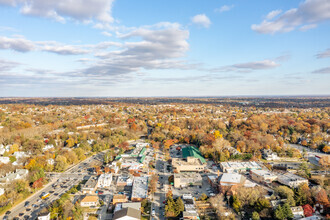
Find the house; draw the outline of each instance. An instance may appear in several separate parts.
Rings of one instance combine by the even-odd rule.
[[[175,188],[186,187],[190,185],[202,186],[202,177],[199,173],[189,172],[181,172],[183,173],[178,173],[174,174],[174,186]]]
[[[291,207],[291,210],[294,216],[294,219],[300,219],[304,217],[305,217],[304,214],[304,210],[302,206],[294,206],[296,207]]]
[[[48,212],[40,213],[38,216],[38,220],[50,220],[50,212],[46,211]]]
[[[116,205],[114,211],[115,212],[116,212],[124,208],[131,208],[141,211],[141,202],[127,202],[123,203],[116,203]]]
[[[101,174],[98,179],[98,187],[103,187],[103,188],[107,187],[111,187],[110,186],[112,182],[112,174]]]
[[[0,196],[4,194],[5,192],[4,188],[0,188]]]
[[[21,151],[17,151],[15,152],[14,152],[13,156],[15,156],[17,158],[27,157],[28,156],[25,152]]]
[[[81,201],[81,205],[82,207],[86,207],[97,206],[98,204],[98,196],[85,196]]]
[[[268,183],[268,184],[276,180],[277,179],[277,175],[274,174],[269,171],[265,170],[251,170],[250,173],[250,175],[252,179],[253,180],[260,183]]]
[[[42,150],[45,151],[49,150],[54,148],[54,145],[50,144],[49,144],[45,146],[44,146]]]
[[[2,163],[6,164],[10,162],[10,158],[8,157],[0,157],[0,163]]]
[[[0,182],[7,183],[15,180],[22,179],[23,179],[28,175],[29,171],[26,169],[15,169],[17,170],[13,173],[7,173],[5,177],[0,178]]]
[[[146,198],[148,197],[148,177],[135,177],[134,180],[133,184],[132,191],[131,201],[141,201]]]
[[[271,151],[272,150],[263,149],[262,152],[262,157],[267,160],[276,160],[280,159],[276,153]]]
[[[304,178],[289,172],[288,172],[284,174],[279,174],[278,177],[277,181],[284,185],[288,186],[292,188],[296,188],[300,185],[305,183],[308,184],[308,180]]]
[[[221,168],[223,172],[230,173],[232,173],[237,172],[237,173],[250,171],[251,170],[260,170],[262,169],[260,165],[257,162],[253,161],[251,162],[221,162],[220,164],[220,168]]]
[[[91,176],[83,186],[81,189],[84,195],[85,194],[95,194],[95,192],[97,188],[98,182],[98,178],[96,177]]]
[[[124,203],[128,201],[127,196],[123,194],[115,194],[114,196],[113,194],[113,199],[112,204],[115,205],[118,203]]]
[[[140,220],[141,218],[141,211],[133,208],[127,207],[128,208],[124,208],[114,213],[113,219],[116,220]]]

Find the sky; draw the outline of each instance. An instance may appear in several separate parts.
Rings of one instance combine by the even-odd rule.
[[[0,97],[141,97],[164,96],[261,96],[284,95],[330,95],[330,0],[179,0],[30,0],[0,0]]]

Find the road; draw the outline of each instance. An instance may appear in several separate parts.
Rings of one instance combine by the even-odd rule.
[[[163,201],[165,201],[166,197],[166,192],[165,187],[168,183],[168,179],[169,175],[166,171],[166,167],[163,165],[165,164],[164,160],[164,156],[162,152],[158,151],[156,154],[156,166],[155,166],[158,173],[159,179],[157,186],[157,189],[154,195],[151,207],[155,209],[156,216],[154,216],[154,219],[164,220],[165,218],[164,214],[165,208],[165,204],[164,206]]]
[[[289,146],[297,149],[300,150],[300,151],[302,154],[304,149],[306,151],[306,155],[310,163],[315,164],[313,165],[319,166],[318,160],[317,160],[315,156],[319,156],[320,157],[325,156],[329,156],[329,154],[323,153],[319,151],[311,149],[307,147],[301,146],[303,145],[293,144],[288,144]]]
[[[9,219],[13,219],[17,217],[16,219],[36,219],[39,213],[43,208],[48,206],[54,201],[60,198],[61,195],[66,192],[74,185],[76,185],[84,179],[87,179],[89,176],[87,169],[91,164],[103,161],[104,154],[105,150],[71,167],[64,172],[59,174],[53,175],[52,180],[43,188],[10,210],[11,212],[8,216]],[[42,193],[50,193],[50,196],[45,200],[41,199],[40,197]],[[58,187],[53,189],[52,184],[57,183]],[[24,207],[27,201],[29,202],[29,207]],[[36,207],[32,207],[33,204]],[[2,218],[5,216],[1,216],[1,220]]]

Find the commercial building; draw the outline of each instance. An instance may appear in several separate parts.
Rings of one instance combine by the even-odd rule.
[[[202,186],[202,177],[199,173],[187,172],[184,172],[180,173],[174,174],[174,186],[175,188],[186,187],[190,185],[197,185]]]
[[[91,176],[87,181],[82,188],[83,189],[81,189],[84,194],[95,194],[95,192],[97,188],[98,182],[98,178],[96,177]]]
[[[98,179],[98,187],[103,187],[103,188],[107,187],[111,187],[110,186],[112,182],[112,174],[101,174],[99,178]]]
[[[127,207],[128,208],[124,208],[114,213],[113,219],[116,220],[137,220],[141,219],[141,211],[133,208]]]
[[[146,198],[148,197],[148,177],[135,177],[134,180],[133,184],[132,191],[131,201],[141,201]]]
[[[128,176],[118,176],[117,181],[117,186],[132,186],[133,182],[132,178]]]
[[[124,208],[129,208],[127,207],[132,208],[138,210],[142,211],[141,210],[141,202],[126,202],[124,203],[117,203],[115,207],[114,212],[118,211]]]
[[[288,172],[284,174],[279,174],[278,177],[277,181],[284,185],[288,186],[292,188],[296,188],[300,185],[305,183],[308,184],[308,180],[304,178],[289,172]]]
[[[251,170],[250,173],[252,179],[257,182],[262,183],[270,183],[276,180],[277,179],[277,175],[274,174],[269,171],[265,170]]]
[[[221,168],[223,172],[231,173],[238,172],[236,173],[243,172],[244,172],[252,170],[258,170],[262,169],[260,165],[257,162],[253,161],[251,162],[221,162],[220,164],[220,168]]]
[[[192,146],[189,146],[182,149],[182,157],[184,158],[173,158],[172,161],[172,166],[175,172],[199,172],[204,171],[204,170],[206,166],[207,165],[205,160],[197,148]]]
[[[219,192],[224,192],[229,190],[233,188],[231,187],[253,187],[257,185],[246,179],[243,175],[234,173],[223,173],[219,178]]]
[[[82,207],[86,207],[97,206],[98,204],[98,196],[85,196],[81,201],[81,205]]]

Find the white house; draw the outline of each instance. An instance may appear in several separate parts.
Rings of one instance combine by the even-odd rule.
[[[0,196],[4,194],[5,192],[4,188],[0,188]]]
[[[0,157],[0,163],[2,163],[6,164],[10,162],[10,161],[9,157]]]
[[[110,187],[112,180],[112,174],[101,174],[98,180],[98,186],[101,187]]]
[[[47,213],[40,213],[38,217],[38,220],[50,220],[50,212],[45,212]]]
[[[46,145],[45,148],[44,146],[42,150],[45,151],[49,150],[54,148],[54,145],[50,144]]]
[[[28,174],[30,172],[26,169],[15,169],[17,170],[13,173],[7,173],[5,177],[0,178],[0,182],[7,182],[5,183],[10,182],[16,180],[25,178]]]

